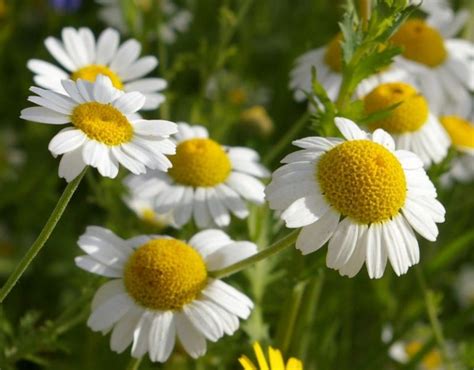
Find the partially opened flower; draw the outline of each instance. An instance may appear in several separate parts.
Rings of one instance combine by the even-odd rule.
[[[468,182],[474,179],[474,124],[459,116],[456,116],[442,116],[440,120],[450,136],[454,148],[459,152],[459,156],[452,160],[450,170],[442,176],[442,184],[449,185],[454,180],[461,182]]]
[[[244,370],[303,370],[303,363],[299,360],[293,357],[289,359],[285,366],[284,360],[280,350],[269,347],[268,352],[269,363],[268,363],[260,344],[256,341],[253,346],[255,354],[257,361],[258,367],[246,356],[244,355],[239,358],[239,361],[242,366]]]
[[[290,75],[290,89],[294,90],[294,99],[299,102],[306,100],[306,94],[312,92],[312,67],[316,68],[318,80],[326,90],[329,97],[334,101],[337,97],[342,80],[342,54],[341,45],[342,37],[339,32],[326,46],[309,51],[298,58]],[[362,81],[357,88],[356,95],[359,96],[364,95],[374,87],[379,84],[384,82],[403,81],[411,82],[413,79],[405,69],[399,68],[395,65],[393,65]]]
[[[410,19],[404,23],[390,40],[396,45],[403,47],[402,57],[396,58],[396,64],[414,74],[417,82],[435,114],[459,114],[463,116],[469,114],[472,108],[472,98],[469,92],[474,90],[474,44],[466,40],[456,39],[445,39],[441,33],[422,19]]]
[[[310,137],[294,141],[294,145],[304,149],[288,155],[281,161],[286,164],[273,173],[271,182],[265,190],[271,208],[282,212],[281,217],[289,228],[302,228],[295,245],[304,255],[318,250],[328,241],[327,265],[350,277],[357,274],[365,261],[370,278],[379,278],[383,275],[388,258],[397,276],[406,273],[408,268],[419,262],[419,247],[413,229],[430,241],[436,240],[438,232],[436,224],[444,221],[445,208],[436,199],[436,190],[424,170],[422,161],[413,153],[405,150],[396,150],[394,141],[385,131],[378,129],[371,135],[364,132],[352,121],[342,118],[336,118],[336,124],[346,140],[334,138]]]
[[[63,128],[49,143],[49,149],[53,156],[63,155],[59,165],[59,176],[65,178],[68,182],[75,178],[87,165],[97,168],[102,176],[113,178],[117,176],[119,163],[135,174],[145,173],[147,167],[165,172],[172,164],[165,155],[175,154],[175,145],[168,137],[177,132],[177,125],[171,121],[137,119],[134,114],[144,105],[145,97],[137,92],[125,93],[114,88],[110,78],[100,75],[95,82],[63,80],[62,84],[67,94],[65,95],[32,86],[31,91],[36,94],[27,99],[39,106],[23,109],[20,118],[36,122],[57,125],[71,123],[72,127]]]
[[[450,143],[449,137],[435,115],[431,113],[427,101],[414,87],[406,83],[394,82],[379,85],[364,97],[364,107],[367,114],[379,112],[397,104],[400,104],[385,117],[374,121],[369,124],[370,131],[380,128],[386,131],[394,138],[397,148],[411,151],[418,155],[427,167],[432,163],[438,163],[446,157]]]
[[[79,239],[79,247],[88,254],[76,258],[76,264],[81,268],[92,273],[113,278],[99,288],[92,303],[92,313],[88,320],[88,325],[93,331],[111,332],[110,346],[113,351],[121,353],[132,343],[131,354],[138,359],[147,353],[152,361],[164,362],[170,357],[177,337],[185,350],[195,359],[206,352],[206,339],[215,342],[225,334],[231,335],[239,328],[239,318],[245,319],[250,315],[253,304],[249,298],[224,282],[210,278],[208,272],[225,267],[257,252],[254,243],[233,241],[221,230],[208,230],[197,233],[187,242],[164,236],[151,236],[143,235],[124,241],[109,230],[91,225]]]
[[[115,87],[126,92],[137,91],[143,93],[146,98],[142,110],[156,109],[165,99],[164,95],[159,92],[167,86],[166,80],[159,78],[143,78],[157,66],[158,62],[155,56],[147,56],[140,58],[141,46],[138,41],[131,39],[120,45],[120,37],[118,31],[111,29],[107,29],[101,33],[96,41],[91,29],[85,28],[76,29],[68,27],[62,30],[62,41],[50,36],[45,41],[45,45],[49,52],[63,68],[45,61],[34,59],[28,61],[28,68],[35,73],[34,81],[39,86],[59,92],[64,93],[64,89],[61,82],[66,79],[76,80],[81,79],[94,82],[98,75],[104,75],[110,78]]]
[[[174,166],[166,173],[156,172],[143,178],[142,190],[146,188],[147,194],[155,196],[155,211],[160,214],[171,212],[175,223],[179,227],[185,224],[193,217],[196,225],[200,228],[216,225],[220,227],[230,225],[230,212],[239,218],[245,218],[249,214],[245,200],[260,204],[264,202],[264,185],[256,178],[268,176],[268,172],[259,162],[259,155],[253,150],[241,147],[225,147],[208,137],[208,131],[203,126],[190,126],[184,123],[178,123],[178,133],[174,137],[177,142],[176,155],[168,156]]]

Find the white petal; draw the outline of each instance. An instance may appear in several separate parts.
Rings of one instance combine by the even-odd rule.
[[[177,334],[180,341],[185,350],[191,357],[195,359],[205,354],[206,350],[206,342],[205,338],[191,323],[185,314],[178,312],[174,315],[176,315],[176,324]]]
[[[121,71],[120,76],[124,82],[126,82],[143,76],[147,74],[153,70],[158,64],[158,62],[156,58],[152,56],[147,56],[142,58],[141,58],[135,62],[125,70]]]
[[[366,225],[358,225],[359,230],[358,233],[358,240],[355,249],[350,258],[345,265],[340,268],[339,273],[343,276],[347,276],[350,278],[354,277],[361,269],[366,259],[366,249],[365,241],[366,243],[365,234],[368,228]]]
[[[248,210],[245,203],[239,195],[233,190],[225,184],[219,184],[215,189],[219,197],[228,209],[237,217],[242,219],[248,216]]]
[[[232,172],[226,180],[226,184],[241,195],[246,199],[250,201],[254,202],[261,205],[264,201],[265,196],[264,191],[264,185],[260,181],[256,179],[251,176],[241,173]]]
[[[281,215],[281,218],[286,221],[286,226],[290,228],[296,228],[306,226],[315,222],[326,213],[329,208],[329,204],[324,199],[322,195],[314,193],[314,195],[301,198],[292,203]]]
[[[28,108],[22,109],[20,118],[26,120],[42,123],[51,124],[64,124],[70,122],[70,117],[64,114],[55,112],[50,109],[42,107],[32,107]]]
[[[211,216],[208,206],[206,196],[206,192],[205,188],[197,188],[194,193],[193,216],[194,220],[198,228],[203,228],[212,225]]]
[[[83,160],[82,155],[82,147],[80,147],[73,151],[64,154],[61,159],[58,170],[58,174],[60,178],[64,178],[68,182],[69,182],[76,178],[82,171],[86,166]]]
[[[187,317],[196,328],[209,340],[214,342],[224,335],[223,329],[220,325],[219,319],[216,317],[216,313],[211,310],[202,301],[196,300],[186,305],[182,308]]]
[[[395,143],[392,137],[385,131],[381,129],[377,129],[373,132],[372,136],[372,140],[377,143],[380,144],[385,147],[392,152],[395,150]]]
[[[427,212],[423,210],[424,209],[413,202],[409,202],[402,208],[402,212],[406,219],[413,228],[422,236],[426,239],[430,241],[435,241],[437,237],[438,233],[438,229],[435,223]]]
[[[94,310],[88,320],[87,324],[92,330],[96,331],[100,331],[104,329],[109,327],[121,319],[129,310],[133,305],[127,293],[116,295],[111,298],[101,305]]]
[[[111,148],[111,152],[118,162],[121,164],[131,172],[136,175],[143,174],[146,172],[146,167],[139,161],[123,152],[120,147],[115,146]]]
[[[125,288],[122,279],[114,279],[105,283],[99,287],[94,296],[91,305],[91,310],[93,311],[100,306],[113,297],[117,295],[124,294],[125,292]]]
[[[347,216],[343,221],[340,222],[332,237],[329,242],[326,263],[328,267],[338,270],[348,262],[354,252],[359,236],[359,226]]]
[[[48,37],[45,41],[45,45],[51,55],[65,68],[70,71],[74,71],[78,68],[76,64],[65,51],[63,46],[60,41],[53,37]]]
[[[133,357],[138,358],[142,357],[149,349],[149,337],[151,322],[154,313],[150,311],[145,311],[142,315],[134,331],[133,336],[133,343],[131,353]]]
[[[143,313],[141,310],[135,309],[131,309],[128,313],[123,316],[120,321],[119,320],[113,329],[110,340],[110,346],[113,352],[121,353],[132,343],[133,339],[133,333]]]
[[[93,258],[88,256],[80,256],[75,258],[75,262],[78,267],[89,272],[99,275],[108,277],[112,277],[117,278],[122,277],[123,271],[119,269],[107,266],[99,262]]]
[[[335,117],[335,123],[342,135],[348,140],[360,140],[367,139],[367,133],[361,130],[357,124],[350,120],[345,118],[339,117]]]
[[[115,30],[108,28],[100,34],[97,42],[96,57],[96,64],[106,65],[113,59],[116,54],[119,43],[119,33]]]
[[[382,278],[386,265],[387,261],[387,255],[386,248],[382,244],[382,233],[380,224],[371,224],[363,236],[364,242],[366,249],[366,264],[369,276],[371,279],[376,278]]]
[[[37,74],[46,76],[52,78],[66,79],[70,76],[66,73],[60,68],[48,62],[36,59],[32,59],[27,62],[27,67],[33,72]]]
[[[130,82],[125,85],[125,91],[139,91],[143,93],[149,93],[164,90],[167,86],[167,81],[161,78],[146,78],[137,80]]]
[[[87,138],[82,131],[78,130],[74,128],[67,128],[62,130],[57,134],[53,138],[49,143],[48,148],[55,157],[62,154],[73,151],[83,145]]]
[[[62,31],[62,39],[66,50],[68,54],[74,62],[77,67],[82,67],[88,63],[87,56],[87,51],[85,48],[81,38],[78,33],[74,28],[70,27],[65,27]]]
[[[208,270],[212,271],[224,268],[232,264],[249,257],[253,255],[257,252],[257,248],[255,244],[247,241],[237,241],[225,246],[218,249],[214,252],[208,255],[205,259],[206,265]]]
[[[151,322],[150,333],[149,354],[151,361],[165,362],[169,357],[174,347],[176,335],[176,329],[174,317],[174,313],[171,311],[167,311],[160,313],[156,313]]]
[[[109,77],[102,75],[98,75],[93,86],[93,91],[94,97],[96,101],[103,104],[107,104],[111,102],[114,98],[116,94],[116,90],[113,86],[112,82]]]
[[[165,120],[141,120],[133,122],[134,129],[138,134],[155,136],[159,136],[166,137],[176,133],[177,131],[177,125],[173,122]]]
[[[254,306],[252,301],[248,297],[229,285],[219,280],[212,280],[201,293],[225,309],[243,319],[246,319],[250,316],[251,310]]]
[[[125,115],[129,114],[134,113],[141,109],[145,101],[144,95],[138,92],[130,92],[122,95],[117,100],[113,102],[114,107],[121,111],[121,113]]]
[[[227,234],[221,230],[215,229],[207,229],[209,230],[204,230],[197,233],[188,241],[188,244],[195,248],[204,259],[209,255],[216,251],[216,250],[233,242]]]
[[[79,29],[79,36],[81,37],[85,50],[86,54],[85,56],[87,65],[88,64],[93,64],[95,60],[96,52],[95,39],[94,35],[90,29],[88,28],[83,27]]]
[[[130,39],[125,42],[121,45],[113,59],[110,64],[110,69],[119,73],[127,69],[131,64],[137,60],[140,54],[141,50],[141,46],[139,42],[134,39]],[[138,89],[131,89],[134,90],[140,90]]]
[[[390,262],[397,276],[399,276],[406,273],[411,265],[409,257],[404,242],[402,235],[398,231],[393,220],[391,220],[384,223],[382,227],[382,241],[387,251]],[[400,215],[396,218],[404,216]]]
[[[173,217],[176,225],[180,227],[188,222],[192,216],[193,205],[194,199],[194,191],[192,187],[184,187],[184,192],[182,197],[180,201],[175,208],[173,212]]]
[[[224,227],[230,224],[230,216],[227,209],[223,205],[216,192],[214,188],[206,188],[206,197],[208,206],[213,220],[216,225],[220,227]]]
[[[325,215],[324,215],[316,222],[303,228],[300,233],[296,242],[296,248],[300,250],[303,255],[311,253],[321,248],[332,236],[339,222],[340,214],[329,208]]]

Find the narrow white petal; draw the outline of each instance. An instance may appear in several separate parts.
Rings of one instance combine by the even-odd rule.
[[[83,160],[82,155],[82,146],[77,149],[73,151],[64,154],[61,159],[58,170],[58,174],[60,178],[64,178],[68,182],[69,182],[76,178],[82,171],[86,166]]]
[[[144,95],[138,92],[130,92],[122,95],[117,100],[113,102],[113,105],[125,115],[129,114],[134,113],[141,109],[145,101]]]
[[[113,329],[110,340],[110,346],[113,352],[121,353],[132,343],[133,339],[133,333],[143,313],[141,310],[133,308],[119,320]]]
[[[210,254],[222,247],[234,242],[230,238],[224,231],[216,229],[207,229],[209,230],[204,230],[197,233],[188,241],[188,244],[195,248],[204,259]]]
[[[208,206],[206,196],[206,188],[196,188],[194,193],[193,216],[194,220],[198,228],[208,227],[212,225],[211,216]]]
[[[26,108],[21,111],[20,118],[26,120],[42,123],[51,124],[65,124],[70,122],[70,117],[64,114],[56,112],[50,109],[42,107],[29,107],[31,108]]]
[[[61,42],[53,37],[48,37],[45,41],[45,45],[50,54],[65,68],[71,72],[77,70],[77,65],[70,57],[66,52]]]
[[[387,254],[386,249],[382,243],[382,233],[380,224],[371,224],[364,235],[364,244],[366,248],[366,264],[369,276],[371,279],[375,278],[377,279],[382,277],[386,266],[387,260]]]
[[[402,208],[402,212],[405,218],[416,231],[422,236],[426,239],[430,241],[435,241],[437,237],[438,233],[438,229],[435,223],[431,217],[424,209],[413,202],[410,202]]]
[[[303,227],[296,242],[296,248],[300,250],[304,256],[319,249],[331,238],[339,223],[340,215],[331,208],[329,208],[325,215],[324,215],[316,222],[310,225]]]
[[[247,241],[237,241],[220,248],[208,255],[205,259],[206,265],[208,270],[212,271],[224,268],[230,265],[253,255],[257,252],[257,248],[255,244]]]
[[[359,236],[358,234],[359,230],[358,225],[347,216],[343,221],[340,222],[332,237],[329,241],[326,262],[327,266],[337,270],[344,266],[349,260],[354,252]]]
[[[99,262],[93,258],[88,256],[80,256],[75,258],[75,262],[78,267],[84,270],[98,275],[117,278],[122,277],[123,271],[119,269],[112,267],[107,266]]]
[[[57,134],[53,138],[49,143],[48,148],[55,157],[62,154],[73,151],[83,145],[87,138],[82,131],[78,130],[74,128],[67,128],[62,130]]]
[[[340,117],[335,117],[335,123],[342,135],[348,140],[360,140],[367,139],[368,134],[360,129],[358,125],[352,121],[348,119]]]
[[[186,315],[180,312],[176,312],[176,324],[177,334],[180,341],[186,351],[191,357],[195,359],[205,354],[206,350],[206,341],[204,335],[199,331],[195,328]]]
[[[158,62],[156,58],[152,56],[146,56],[136,61],[130,66],[126,70],[121,71],[120,76],[124,82],[130,81],[134,79],[139,78],[147,74],[153,70],[158,64]]]
[[[92,330],[96,331],[100,331],[104,329],[109,327],[121,319],[129,310],[133,304],[127,294],[126,292],[122,294],[116,295],[111,298],[101,305],[94,310],[88,320],[87,324]]]
[[[96,57],[96,64],[106,65],[113,59],[116,54],[119,43],[119,34],[115,29],[108,28],[100,34],[97,42]]]
[[[149,342],[149,354],[151,361],[165,362],[169,357],[174,347],[176,335],[176,329],[174,317],[174,313],[171,311],[164,311],[166,312],[156,313],[151,322]]]

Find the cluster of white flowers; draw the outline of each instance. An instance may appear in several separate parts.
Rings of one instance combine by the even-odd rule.
[[[444,160],[451,142],[472,161],[474,150],[473,137],[468,138],[459,130],[474,130],[462,117],[472,111],[471,92],[474,88],[474,45],[466,41],[446,38],[443,30],[456,31],[430,7],[428,20],[409,19],[391,39],[406,48],[389,69],[363,82],[357,92],[368,115],[401,102],[389,116],[369,124],[367,133],[345,117],[335,118],[335,124],[344,138],[309,137],[293,141],[299,150],[285,157],[266,188],[261,179],[269,177],[270,173],[261,163],[257,152],[250,148],[225,146],[212,139],[205,127],[158,119],[146,120],[137,114],[142,109],[156,109],[164,100],[165,79],[144,77],[158,65],[155,56],[140,57],[141,46],[135,39],[120,44],[118,31],[107,29],[96,39],[88,28],[64,28],[61,41],[51,37],[45,40],[46,47],[62,68],[48,62],[33,59],[28,64],[37,85],[28,100],[36,105],[22,111],[21,118],[31,121],[56,125],[71,124],[52,139],[48,148],[54,156],[62,155],[58,174],[70,183],[88,166],[96,168],[102,176],[116,178],[120,164],[132,173],[123,180],[129,192],[124,201],[141,217],[179,229],[192,221],[201,230],[187,242],[163,235],[143,235],[125,240],[106,229],[91,225],[77,242],[86,255],[77,257],[76,264],[87,272],[113,278],[96,292],[88,325],[93,330],[111,334],[110,347],[120,353],[132,344],[131,355],[139,358],[148,352],[152,361],[166,362],[178,338],[185,350],[194,358],[206,353],[206,340],[216,341],[225,334],[231,335],[239,328],[239,320],[249,317],[253,304],[250,299],[229,285],[212,277],[211,271],[225,268],[257,253],[256,245],[247,241],[235,241],[218,228],[230,226],[233,216],[243,219],[249,215],[248,202],[262,204],[267,200],[271,209],[279,211],[288,228],[301,228],[295,247],[304,254],[314,252],[328,243],[327,266],[349,277],[355,276],[365,263],[370,278],[382,278],[388,260],[397,276],[403,274],[421,258],[415,231],[427,240],[435,241],[438,234],[437,223],[444,222],[445,210],[425,169]],[[331,98],[336,98],[341,82],[340,35],[326,47],[312,51],[299,58],[290,79],[296,100],[303,100],[311,85],[311,66],[317,67],[321,81]],[[117,2],[101,0],[112,8]],[[171,28],[183,30],[181,23]],[[167,14],[168,2],[163,2]]]

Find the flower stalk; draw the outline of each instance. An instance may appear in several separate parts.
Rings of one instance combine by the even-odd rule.
[[[11,274],[6,282],[0,291],[0,303],[2,303],[14,287],[45,244],[61,218],[69,202],[87,170],[87,166],[79,175],[66,186],[54,209],[42,230],[37,238],[30,248]]]

